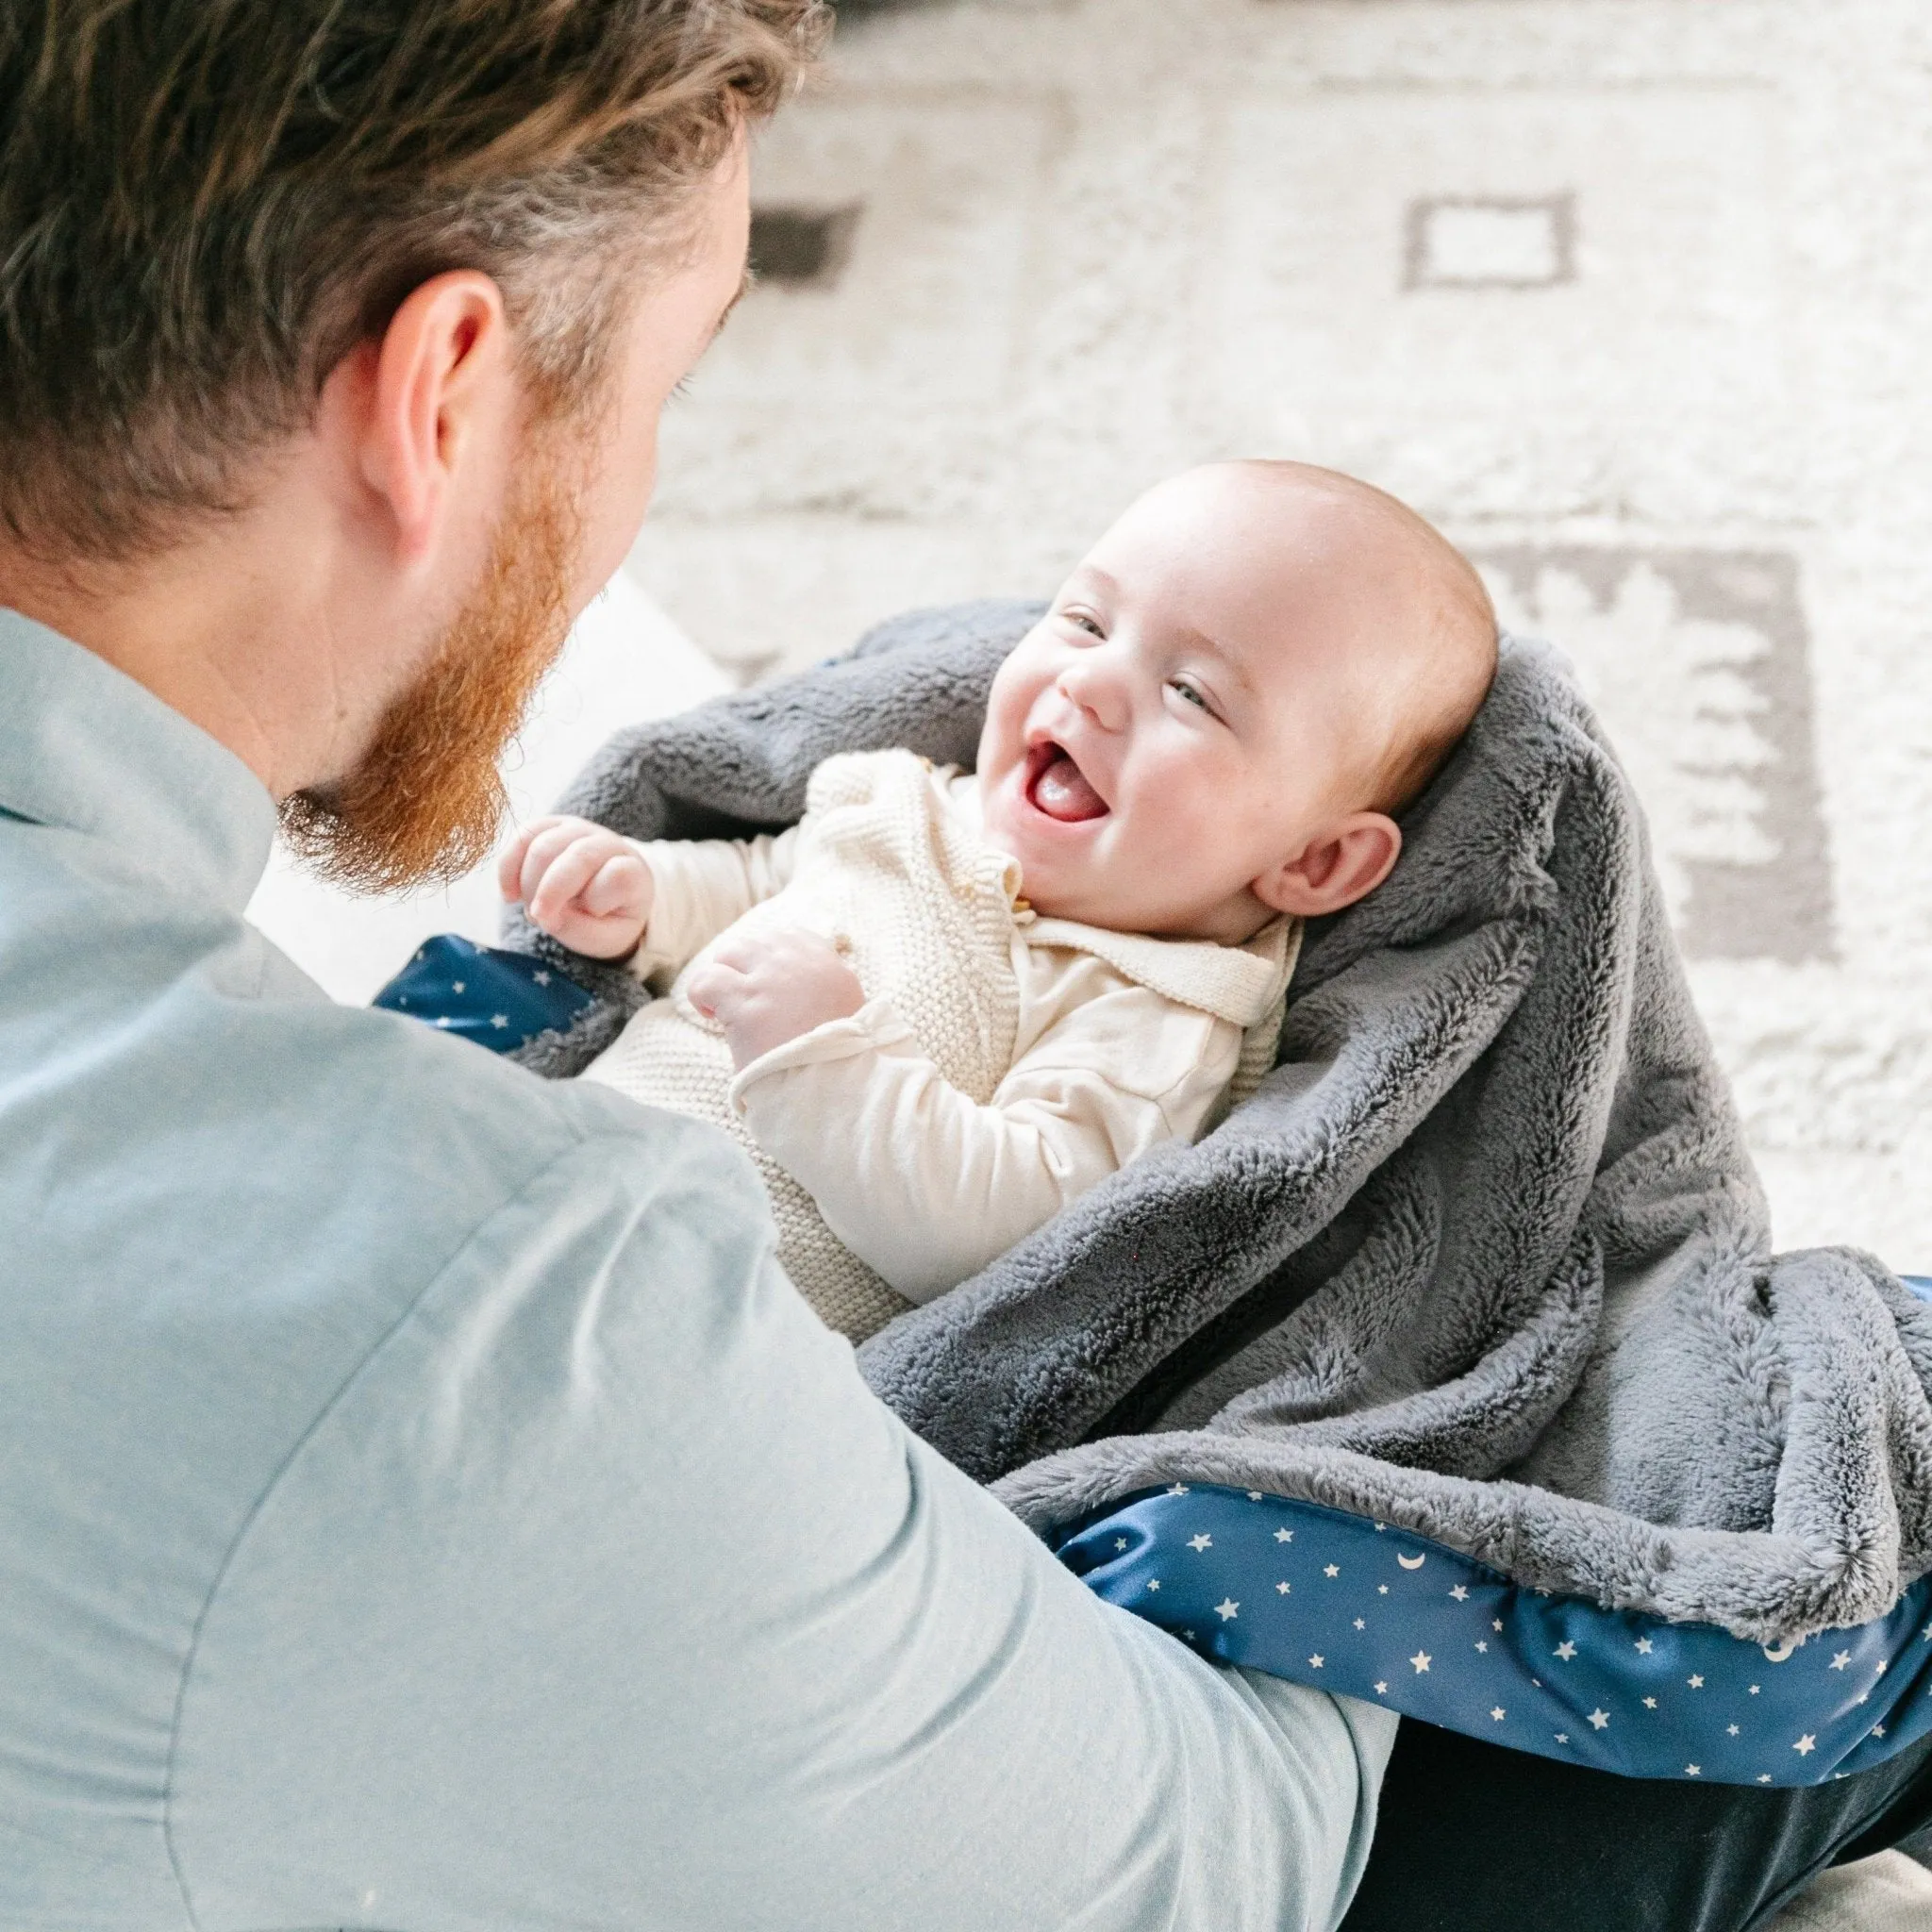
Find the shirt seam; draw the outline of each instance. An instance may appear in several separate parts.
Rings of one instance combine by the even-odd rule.
[[[197,1613],[181,1663],[172,1714],[161,1805],[163,1842],[190,1927],[202,1932],[202,1921],[194,1906],[175,1838],[173,1809],[180,1732],[186,1691],[195,1665],[206,1621],[243,1542],[281,1483],[299,1457],[368,1368],[420,1309],[422,1304],[473,1248],[482,1233],[504,1213],[517,1206],[558,1168],[608,1136],[564,1123],[575,1142],[538,1168],[515,1192],[492,1205],[460,1240],[396,1317],[365,1352],[311,1417],[247,1509],[215,1572]]]

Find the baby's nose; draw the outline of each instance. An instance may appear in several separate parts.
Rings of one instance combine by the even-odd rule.
[[[1063,671],[1058,683],[1063,695],[1076,707],[1089,714],[1102,728],[1111,731],[1122,729],[1126,721],[1128,708],[1124,682],[1114,668],[1101,660],[1098,652],[1086,655]]]

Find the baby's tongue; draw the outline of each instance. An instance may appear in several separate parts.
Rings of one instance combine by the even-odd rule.
[[[1034,788],[1034,803],[1044,814],[1064,822],[1077,822],[1103,816],[1108,808],[1071,758],[1061,752],[1041,773]]]

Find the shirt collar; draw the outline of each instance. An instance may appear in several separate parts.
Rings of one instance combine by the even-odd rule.
[[[242,912],[266,866],[276,824],[276,808],[267,790],[238,758],[157,696],[94,654],[16,612],[0,608],[0,809],[37,823],[65,827],[105,840],[131,860]]]

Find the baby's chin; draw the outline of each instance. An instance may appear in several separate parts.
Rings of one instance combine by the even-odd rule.
[[[1036,914],[1111,930],[1179,938],[1220,938],[1240,913],[1233,902],[1248,897],[1238,882],[1228,890],[1229,904],[1205,919],[1197,903],[1174,904],[1149,889],[1148,865],[1136,869],[1118,844],[1123,827],[1117,825],[1109,838],[1100,834],[1098,819],[1064,827],[1073,838],[1049,828],[1024,796],[1024,768],[1019,766],[981,783],[982,832],[988,843],[1015,859],[1021,868],[1020,893]]]

